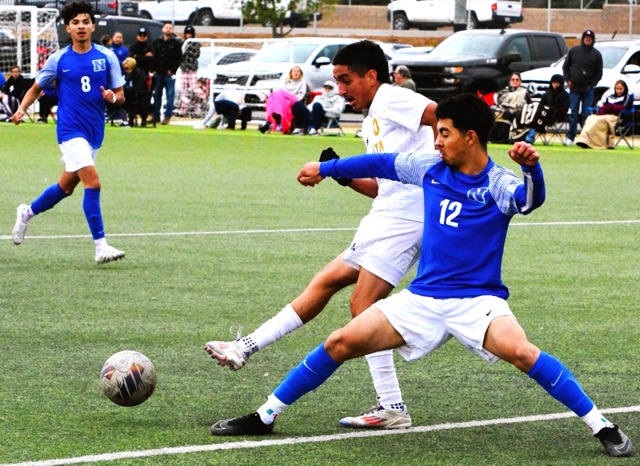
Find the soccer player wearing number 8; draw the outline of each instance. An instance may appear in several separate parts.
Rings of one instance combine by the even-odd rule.
[[[620,429],[605,418],[584,391],[570,370],[557,358],[542,351],[528,340],[506,301],[509,293],[501,278],[502,259],[509,222],[516,215],[529,213],[541,206],[545,198],[545,185],[538,152],[528,143],[516,143],[509,152],[510,158],[522,168],[524,182],[512,171],[495,164],[487,154],[487,141],[494,122],[493,112],[482,100],[472,94],[462,94],[439,103],[435,113],[438,119],[437,152],[424,154],[410,153],[389,153],[307,163],[297,177],[303,185],[314,186],[327,176],[356,179],[374,177],[400,181],[421,187],[424,195],[425,231],[417,275],[407,289],[374,304],[309,353],[302,363],[292,370],[256,412],[242,417],[216,422],[210,430],[217,435],[271,434],[277,416],[306,393],[318,387],[346,361],[377,351],[394,348],[407,360],[422,359],[454,337],[465,347],[488,362],[504,360],[532,378],[550,395],[581,418],[611,456],[630,456],[633,450],[630,440]]]
[[[123,258],[126,253],[108,245],[105,235],[100,202],[101,185],[95,165],[95,159],[104,139],[104,120],[106,101],[118,105],[124,104],[123,79],[118,60],[112,51],[91,42],[91,36],[95,28],[95,21],[92,6],[85,2],[66,4],[61,13],[67,32],[71,35],[72,44],[49,57],[12,119],[16,125],[21,123],[26,111],[38,97],[42,89],[56,87],[59,99],[57,117],[57,140],[62,153],[63,171],[57,183],[47,188],[29,205],[23,204],[18,207],[16,222],[12,232],[13,243],[18,245],[23,242],[27,228],[32,217],[52,208],[59,202],[72,194],[81,181],[84,188],[83,208],[96,248],[95,263],[102,264]]]

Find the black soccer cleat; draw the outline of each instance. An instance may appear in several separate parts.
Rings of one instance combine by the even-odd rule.
[[[211,426],[210,431],[212,435],[223,436],[258,435],[270,435],[273,431],[274,423],[268,424],[263,423],[258,413],[256,412],[241,417],[219,421]]]
[[[619,429],[617,425],[612,426],[614,427],[606,427],[600,430],[595,436],[601,443],[609,456],[620,457],[631,456],[633,452],[633,447],[631,442],[625,434]]]

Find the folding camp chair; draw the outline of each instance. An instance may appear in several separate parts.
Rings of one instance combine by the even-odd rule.
[[[345,133],[343,129],[340,124],[339,117],[327,117],[327,123],[320,128],[320,134],[326,136],[345,136]]]
[[[618,122],[615,129],[616,133],[619,137],[614,146],[617,147],[620,142],[624,141],[630,149],[634,149],[635,121],[635,114],[636,110],[635,105],[632,104],[631,108],[627,110],[623,110],[619,115]],[[631,94],[630,96],[633,102],[633,97]]]

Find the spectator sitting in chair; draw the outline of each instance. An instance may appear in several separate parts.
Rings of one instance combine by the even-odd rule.
[[[336,118],[340,116],[344,109],[345,103],[343,97],[338,94],[337,85],[334,81],[326,81],[323,86],[323,90],[322,94],[316,97],[310,105],[306,106],[300,101],[296,102],[292,107],[293,119],[295,128],[291,134],[303,134],[315,135],[321,127],[326,124],[329,118]]]
[[[10,71],[10,77],[6,81],[2,88],[2,92],[19,100],[17,101],[22,101],[22,99],[33,83],[33,80],[25,78],[21,73],[21,69],[17,66],[13,66]]]
[[[490,141],[497,143],[506,143],[510,141],[510,137],[509,133],[512,121],[521,112],[525,105],[531,102],[531,98],[526,89],[522,85],[521,75],[515,71],[510,78],[509,85],[495,95],[495,103],[492,108],[496,117],[496,121],[490,136]]]
[[[292,67],[288,74],[284,78],[280,89],[274,91],[268,96],[266,106],[267,117],[265,123],[258,129],[263,133],[269,132],[270,130],[281,131],[286,134],[290,132],[293,115],[292,114],[292,106],[298,101],[305,102],[309,89],[302,70],[298,65]]]
[[[626,82],[622,80],[618,80],[612,89],[608,90],[597,104],[596,114],[591,115],[587,118],[581,131],[575,141],[577,146],[586,149],[614,149],[613,138],[615,134],[615,127],[618,121],[618,117],[622,111],[631,109],[633,105],[633,96],[629,94]]]
[[[563,76],[559,74],[554,74],[550,81],[548,90],[542,95],[539,105],[542,107],[549,107],[551,114],[552,122],[562,122],[566,121],[570,103],[569,95],[564,88],[564,80]],[[536,134],[536,130],[532,128],[528,133],[525,139],[526,142],[533,144]]]

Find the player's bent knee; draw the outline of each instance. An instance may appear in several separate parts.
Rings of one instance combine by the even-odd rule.
[[[503,358],[520,370],[526,373],[533,367],[540,354],[540,350],[536,347],[527,341],[514,347],[513,351],[508,356]]]
[[[344,329],[340,329],[331,333],[325,342],[324,347],[327,352],[331,357],[333,359],[338,362],[343,362],[358,356],[359,355],[354,355],[355,350],[351,341]]]

